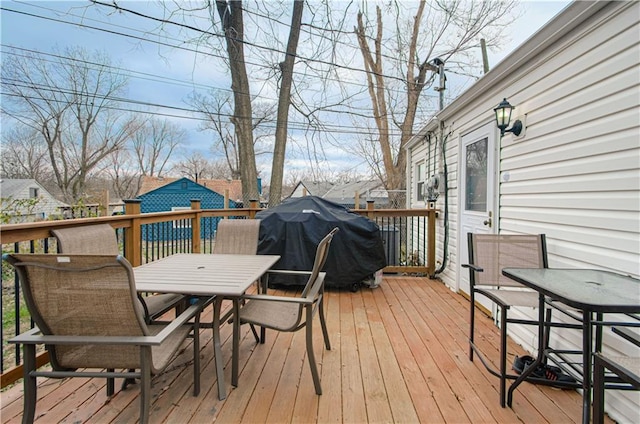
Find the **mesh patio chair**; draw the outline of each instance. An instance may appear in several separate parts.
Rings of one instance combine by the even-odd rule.
[[[94,224],[92,225],[55,229],[50,232],[57,238],[58,249],[58,253],[75,254],[118,255],[120,252],[115,231],[109,224]],[[180,309],[184,309],[186,299],[184,295],[176,294],[154,294],[147,296],[143,296],[138,292],[138,297],[142,305],[148,323],[161,316],[172,308],[176,308],[176,313],[179,313]]]
[[[240,254],[253,255],[257,254],[258,243],[259,239],[260,219],[225,219],[219,221],[216,231],[214,246],[212,252],[214,254]],[[251,324],[251,330],[256,340],[259,340],[259,336],[253,324]],[[231,312],[221,319],[222,323],[230,318]]]
[[[253,255],[257,254],[258,241],[259,237],[260,219],[224,219],[219,222],[217,228],[215,238],[215,243],[213,249],[213,254],[246,254]]]
[[[331,241],[339,228],[335,228],[319,242],[312,271],[297,271],[275,270],[269,271],[268,274],[278,273],[292,275],[308,275],[308,281],[299,297],[287,297],[270,295],[266,293],[253,295],[245,295],[246,304],[239,311],[240,322],[258,325],[262,327],[285,332],[294,332],[306,328],[306,349],[316,392],[318,396],[322,394],[321,384],[314,356],[312,326],[313,317],[318,311],[326,349],[330,350],[330,342],[325,320],[323,302],[325,272],[320,272],[326,261]],[[264,343],[265,337],[264,331],[259,342]]]
[[[470,293],[470,311],[469,358],[472,362],[475,352],[490,373],[500,378],[500,402],[502,407],[506,407],[506,379],[517,379],[517,375],[507,373],[507,324],[514,323],[539,326],[539,320],[513,319],[508,317],[508,310],[513,306],[535,308],[539,307],[539,296],[537,292],[529,289],[507,277],[502,275],[502,269],[506,267],[537,268],[548,268],[545,235],[524,235],[478,234],[468,233],[468,243],[469,263],[461,266],[469,269]],[[483,295],[498,306],[500,337],[500,351],[499,366],[497,370],[482,354],[475,342],[475,321],[476,299],[478,295]],[[546,321],[550,323],[551,311],[549,308],[546,312]],[[548,346],[549,332],[545,331],[545,346]]]
[[[171,323],[147,325],[137,297],[133,271],[129,263],[121,256],[41,254],[7,254],[2,257],[14,267],[20,279],[27,307],[37,327],[8,341],[24,345],[24,400],[23,423],[33,423],[37,396],[36,377],[64,378],[68,377],[139,378],[141,382],[140,409],[140,423],[148,422],[151,393],[151,377],[165,369],[191,333],[195,335],[193,345],[194,397],[200,392],[199,317],[204,300],[189,307]],[[45,345],[48,351],[52,370],[35,370],[35,345]]]

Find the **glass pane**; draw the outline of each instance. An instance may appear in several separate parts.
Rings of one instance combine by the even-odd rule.
[[[465,168],[466,178],[465,209],[471,211],[486,212],[487,190],[487,150],[488,140],[485,138],[466,146],[466,170]]]

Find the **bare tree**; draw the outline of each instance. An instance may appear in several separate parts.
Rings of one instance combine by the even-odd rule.
[[[68,48],[61,53],[48,57],[36,54],[7,57],[2,66],[2,84],[8,95],[8,101],[2,103],[2,111],[18,124],[39,132],[39,137],[44,141],[55,181],[66,202],[73,203],[84,196],[87,182],[95,168],[109,155],[122,148],[139,125],[134,117],[115,111],[117,96],[123,93],[127,83],[125,77],[113,71],[106,56],[99,53],[90,54],[81,48]]]
[[[196,181],[202,178],[213,178],[213,175],[217,173],[217,167],[213,165],[213,162],[207,159],[199,152],[195,152],[181,161],[175,164],[173,168],[173,172]]]
[[[450,1],[439,0],[432,2],[421,0],[413,17],[405,20],[406,11],[402,2],[395,1],[388,4],[384,17],[394,16],[394,21],[384,18],[380,6],[376,7],[375,19],[372,23],[363,11],[358,12],[355,32],[363,59],[376,129],[379,152],[362,149],[362,154],[368,154],[369,163],[377,166],[382,160],[386,188],[392,190],[405,188],[406,154],[404,147],[412,136],[417,113],[423,110],[429,99],[420,99],[425,87],[431,86],[440,70],[439,63],[446,63],[449,70],[466,75],[473,75],[474,69],[482,70],[481,66],[476,66],[470,53],[479,47],[481,34],[489,46],[495,46],[502,35],[505,25],[501,24],[503,18],[513,7],[513,1],[502,2]],[[390,24],[392,36],[385,37],[384,24]],[[394,74],[393,69],[398,69],[404,73]],[[434,108],[431,113],[420,113],[424,116],[432,116]]]
[[[119,199],[128,199],[136,197],[140,188],[141,180],[137,167],[136,161],[133,156],[132,152],[127,149],[119,149],[107,157],[104,162],[103,173],[108,176],[108,180],[110,184],[111,190]]]
[[[252,111],[250,85],[247,74],[244,51],[244,35],[243,4],[242,0],[215,0],[216,7],[225,37],[230,72],[232,81],[231,86],[234,98],[234,112],[232,120],[238,145],[238,152],[244,203],[249,205],[249,201],[259,199],[256,162],[253,142],[252,123]]]
[[[145,176],[163,176],[168,162],[177,147],[186,141],[187,136],[185,130],[165,119],[150,118],[145,125],[133,134],[131,141],[131,145],[140,173]]]
[[[51,180],[52,176],[52,170],[48,158],[46,147],[41,141],[37,132],[30,128],[26,127],[18,127],[2,131],[2,140],[0,144],[0,176],[3,178],[26,179],[34,179],[43,185]]]
[[[240,164],[240,158],[238,152],[238,143],[231,119],[233,112],[231,94],[227,92],[218,90],[213,90],[207,95],[196,92],[191,94],[187,102],[206,119],[199,127],[203,130],[211,130],[215,135],[212,151],[217,158],[222,155],[232,179],[241,179]],[[267,152],[267,149],[261,146],[261,141],[271,135],[264,124],[273,122],[274,105],[264,102],[258,102],[253,105],[254,116],[252,125],[254,145],[254,153],[256,157]]]
[[[282,188],[284,173],[284,165],[288,133],[288,127],[290,99],[293,81],[293,72],[297,50],[303,13],[304,1],[300,0],[293,1],[293,8],[288,41],[285,58],[279,65],[281,76],[278,104],[277,120],[269,196],[269,205],[272,206],[278,205],[281,201],[282,195]]]

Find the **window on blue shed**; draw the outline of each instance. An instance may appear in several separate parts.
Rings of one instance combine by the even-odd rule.
[[[187,218],[183,219],[177,219],[172,221],[174,230],[176,228],[191,228],[191,220],[190,218]],[[172,206],[171,211],[186,211],[184,210],[190,211],[192,207],[173,207]]]

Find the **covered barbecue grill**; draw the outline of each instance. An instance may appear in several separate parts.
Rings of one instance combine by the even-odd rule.
[[[327,287],[347,287],[356,289],[362,281],[370,277],[377,271],[385,267],[387,263],[379,227],[372,221],[365,217],[351,212],[343,206],[315,196],[289,199],[277,206],[257,213],[255,217],[261,220],[258,254],[281,254],[281,259],[274,265],[273,269],[312,270],[317,243],[335,226],[340,229],[332,241],[327,261],[323,270],[327,272],[326,283]],[[303,285],[307,280],[273,275],[269,283],[285,285]]]

